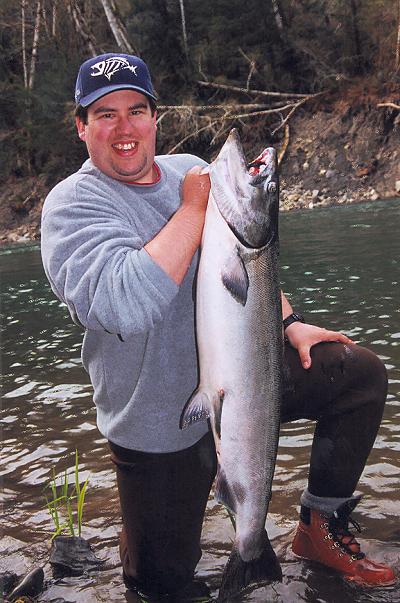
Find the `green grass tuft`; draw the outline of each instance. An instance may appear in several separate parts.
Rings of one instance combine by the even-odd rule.
[[[54,531],[51,538],[52,541],[58,535],[65,534],[70,536],[81,535],[84,504],[89,478],[89,476],[81,486],[79,476],[79,457],[77,449],[75,453],[74,484],[70,484],[67,469],[60,477],[56,477],[54,468],[52,472],[52,478],[44,490],[50,491],[51,497],[45,491],[46,505],[54,524]]]

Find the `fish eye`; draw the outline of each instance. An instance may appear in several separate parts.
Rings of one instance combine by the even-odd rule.
[[[268,183],[267,187],[267,191],[270,193],[275,193],[277,189],[276,183],[272,181]]]

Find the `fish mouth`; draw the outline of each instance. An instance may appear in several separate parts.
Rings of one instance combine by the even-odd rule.
[[[249,248],[255,249],[260,248],[277,239],[277,214],[279,203],[279,189],[276,152],[272,147],[265,148],[259,156],[248,165],[237,129],[232,129],[218,156],[210,165],[211,189],[214,199],[223,218],[241,244]]]
[[[273,177],[277,174],[277,155],[275,149],[267,146],[257,158],[247,165],[248,172],[252,178],[250,184],[255,187],[263,185],[268,179],[268,183],[273,181]],[[274,192],[269,185],[268,192]]]

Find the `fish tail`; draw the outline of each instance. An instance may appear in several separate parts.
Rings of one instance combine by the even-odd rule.
[[[225,567],[219,592],[218,603],[229,602],[233,596],[252,584],[261,586],[276,581],[282,581],[282,572],[281,567],[269,540],[266,532],[264,532],[263,543],[263,549],[261,553],[258,557],[247,562],[243,560],[236,545],[234,547]]]

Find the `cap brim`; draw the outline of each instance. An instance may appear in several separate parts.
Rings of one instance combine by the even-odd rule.
[[[127,84],[115,84],[113,85],[107,86],[99,89],[91,93],[80,99],[81,100],[77,104],[85,108],[87,107],[97,100],[106,95],[112,92],[119,90],[127,89],[131,89],[139,92],[145,96],[152,99],[152,100],[157,101],[156,96],[150,93],[142,88],[141,87]]]

